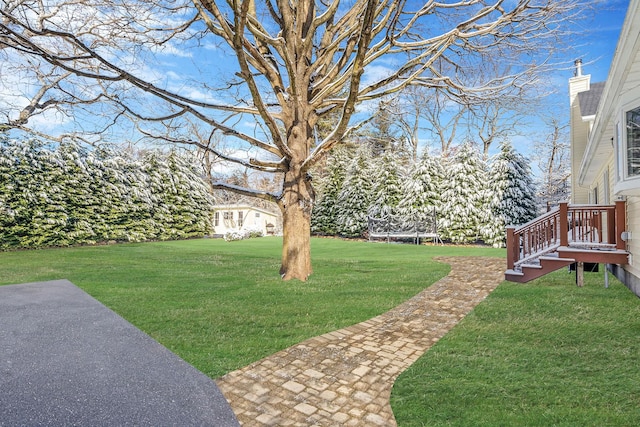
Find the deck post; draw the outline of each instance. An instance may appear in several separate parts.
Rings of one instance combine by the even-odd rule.
[[[506,226],[507,236],[506,240],[507,254],[507,269],[513,269],[515,265],[516,258],[518,257],[519,246],[516,242],[515,235],[515,226]]]
[[[621,239],[621,234],[626,228],[626,204],[624,200],[620,201],[621,200],[615,202],[615,237],[616,249],[621,250],[626,250],[626,242]]]
[[[559,215],[560,227],[559,232],[560,236],[560,246],[568,246],[568,234],[569,230],[568,217],[568,205],[567,201],[559,204]]]
[[[606,243],[611,244],[617,244],[616,229],[616,220],[617,216],[615,207],[614,205],[614,209],[610,211],[607,211],[607,239]]]
[[[576,283],[578,287],[583,287],[584,283],[584,262],[580,261],[578,261],[576,267]]]

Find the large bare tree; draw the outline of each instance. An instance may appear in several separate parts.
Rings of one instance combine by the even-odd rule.
[[[559,113],[558,116],[547,116],[542,118],[545,125],[542,131],[547,133],[542,135],[534,147],[535,152],[534,157],[540,172],[538,187],[538,194],[540,210],[553,205],[569,200],[570,194],[570,179],[571,175],[570,160],[569,126],[566,122],[562,122],[557,118],[563,116]]]
[[[450,98],[467,102],[474,98],[498,97],[503,90],[532,83],[548,66],[560,27],[582,10],[582,0],[348,0],[191,0],[6,0],[0,3],[0,53],[5,61],[27,66],[30,60],[46,79],[24,96],[26,111],[6,115],[5,127],[29,128],[29,116],[51,107],[74,119],[63,126],[67,130],[123,135],[134,134],[178,144],[191,144],[253,170],[283,174],[282,190],[274,194],[217,182],[216,187],[277,202],[283,214],[282,278],[306,280],[312,272],[310,250],[310,219],[314,196],[308,170],[365,121],[367,108],[357,109],[358,105],[395,94],[413,84],[445,90]],[[484,75],[482,82],[470,77],[469,69],[496,55],[508,62],[507,73]],[[252,157],[234,156],[209,143],[220,133],[231,143],[251,148]],[[178,71],[159,73],[159,65],[173,56],[189,62],[189,80]],[[327,116],[337,117],[335,126],[320,138],[314,131],[317,122]],[[200,138],[187,132],[197,122]],[[436,63],[450,63],[447,74]]]

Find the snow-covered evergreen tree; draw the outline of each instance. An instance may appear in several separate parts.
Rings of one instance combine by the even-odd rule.
[[[482,230],[483,240],[487,243],[497,247],[502,246],[505,240],[506,225],[519,225],[527,222],[536,217],[536,200],[532,174],[528,160],[523,156],[515,151],[511,144],[503,143],[499,154],[494,158],[491,165],[488,192],[489,199],[488,216]]]
[[[92,172],[87,162],[87,149],[75,143],[67,143],[58,147],[56,151],[62,163],[62,168],[56,168],[52,173],[61,172],[65,174],[57,179],[63,189],[60,194],[63,198],[63,204],[65,208],[67,221],[64,233],[66,244],[91,244],[97,242],[94,227],[96,220],[96,207],[103,202],[96,198],[91,185],[93,178]]]
[[[351,148],[341,146],[334,149],[328,158],[322,174],[314,174],[314,179],[316,194],[316,201],[314,205],[311,223],[311,228],[313,233],[328,235],[334,235],[338,234],[338,227],[337,220],[339,207],[338,204],[338,199],[344,183],[353,152]]]
[[[125,206],[124,216],[122,224],[124,233],[117,240],[133,241],[135,242],[155,238],[158,225],[154,220],[153,215],[155,207],[153,195],[150,186],[149,177],[145,172],[143,159],[138,158],[137,153],[124,151],[118,158],[118,167],[123,173],[127,192],[124,196]]]
[[[444,165],[445,169],[444,178],[441,188],[441,214],[439,227],[442,237],[456,243],[469,243],[478,239],[487,202],[485,190],[486,180],[486,167],[476,147],[469,142],[459,147],[453,155],[445,160]]]
[[[34,154],[37,159],[36,179],[38,188],[37,193],[37,207],[34,211],[31,221],[31,231],[29,239],[23,241],[26,246],[67,246],[72,242],[67,235],[70,230],[68,201],[66,196],[68,181],[74,181],[73,170],[68,170],[61,152],[52,148],[41,146]]]
[[[371,167],[372,171],[373,183],[370,206],[368,212],[369,216],[377,218],[385,218],[397,215],[397,209],[402,197],[402,191],[401,184],[403,171],[393,151],[387,150],[373,161]]]
[[[9,240],[11,237],[8,232],[13,221],[14,213],[10,206],[11,198],[11,194],[13,190],[12,177],[14,163],[10,152],[8,139],[6,133],[0,131],[0,250],[9,246],[13,243]]]
[[[34,140],[22,143],[10,139],[5,135],[0,134],[0,234],[0,244],[2,248],[13,247],[21,247],[24,239],[29,236],[31,221],[34,211],[37,207],[35,193],[37,189],[33,182],[36,169]]]
[[[355,158],[350,163],[347,174],[338,198],[338,208],[336,220],[339,228],[339,233],[348,237],[356,237],[360,236],[367,230],[368,224],[368,211],[371,199],[372,179],[370,170],[371,156],[370,149],[365,145],[358,148]]]
[[[0,233],[3,246],[32,247],[47,245],[65,244],[62,229],[67,224],[66,211],[60,194],[63,189],[59,180],[60,173],[51,174],[60,168],[63,162],[42,143],[36,140],[18,141],[5,139],[4,154],[8,160],[4,165],[9,165],[10,171],[4,175],[6,183],[3,187],[9,192],[4,195],[6,216],[2,221]]]
[[[162,240],[167,240],[174,237],[172,232],[174,225],[174,219],[173,215],[175,199],[174,194],[176,191],[171,178],[172,173],[166,160],[166,156],[156,150],[151,150],[141,153],[141,167],[147,180],[150,200],[153,206],[152,213],[152,217],[155,227],[152,238]]]
[[[96,237],[99,241],[127,241],[127,215],[129,195],[128,184],[123,167],[124,162],[119,155],[117,147],[103,146],[91,152],[88,158],[93,177],[91,185],[96,198],[100,201],[95,209],[96,215],[94,224]]]
[[[204,235],[212,231],[211,215],[213,211],[213,199],[206,184],[203,179],[204,171],[198,168],[199,163],[195,157],[187,152],[179,152],[172,150],[168,155],[166,160],[170,174],[171,185],[167,187],[164,198],[172,218],[172,227],[170,238],[190,238]]]
[[[429,218],[435,213],[439,214],[440,206],[440,188],[442,184],[443,171],[439,158],[431,157],[426,150],[421,158],[411,166],[406,177],[402,182],[402,198],[399,203],[398,208],[398,213],[408,220]]]
[[[107,241],[111,240],[122,241],[127,241],[127,215],[129,195],[128,184],[123,167],[124,161],[119,155],[116,147],[104,146],[89,153],[87,161],[90,166],[92,176],[91,187],[98,202],[94,209],[95,214],[94,221],[94,231],[98,241]]]

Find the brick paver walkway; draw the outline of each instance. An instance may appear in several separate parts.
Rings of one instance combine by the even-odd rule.
[[[222,377],[217,383],[243,426],[395,426],[396,422],[389,403],[391,389],[396,378],[454,326],[504,280],[505,263],[503,259],[474,257],[444,257],[437,260],[450,264],[452,268],[450,274],[403,304],[377,317],[353,326],[310,339]]]

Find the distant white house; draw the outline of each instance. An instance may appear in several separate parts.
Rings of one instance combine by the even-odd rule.
[[[279,215],[268,210],[248,205],[219,205],[215,207],[213,220],[214,232],[217,235],[223,235],[229,232],[239,231],[260,230],[264,236],[269,235],[278,234],[281,229],[281,221]]]

